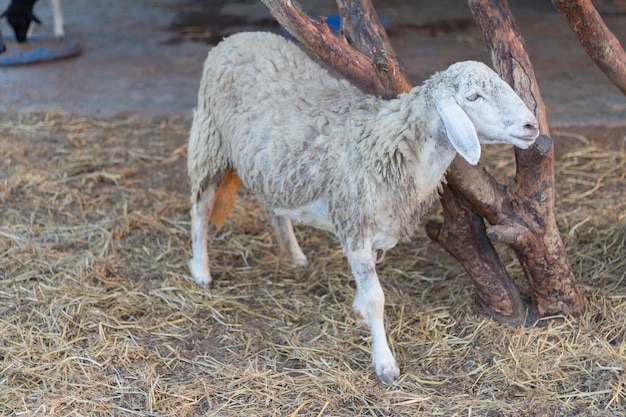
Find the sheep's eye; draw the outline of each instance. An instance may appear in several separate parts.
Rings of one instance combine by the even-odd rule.
[[[477,93],[474,93],[467,97],[467,100],[470,101],[476,101],[479,97],[480,99],[481,95]]]

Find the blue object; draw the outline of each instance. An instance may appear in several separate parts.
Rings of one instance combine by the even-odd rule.
[[[331,31],[338,32],[341,30],[341,20],[340,16],[330,16],[326,18],[326,22]],[[385,17],[381,17],[380,20],[381,25],[386,29],[388,28],[389,20],[389,18]]]
[[[327,26],[332,30],[330,31],[339,32],[341,29],[341,20],[340,16],[330,16],[326,18],[326,22]]]
[[[341,19],[339,15],[332,15],[334,16],[329,16],[325,18],[326,23],[330,30],[334,32],[340,32],[341,28]],[[389,24],[389,18],[385,17],[380,18],[380,22],[383,28],[387,29]],[[281,26],[280,29],[283,34],[290,38],[293,38],[283,26]]]
[[[12,47],[11,43],[5,43],[7,49],[4,53],[0,54],[0,66],[10,66],[31,64],[71,57],[80,54],[80,47],[75,42],[62,41],[58,41],[52,38],[36,37],[29,38],[28,43],[33,45],[32,50],[24,51]],[[37,43],[43,41],[54,43],[58,48],[43,47],[38,47]],[[14,37],[3,37],[3,41],[15,41]]]

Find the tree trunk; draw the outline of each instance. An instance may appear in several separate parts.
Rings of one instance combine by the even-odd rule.
[[[506,187],[499,184],[481,167],[472,167],[460,158],[455,159],[448,173],[448,184],[442,197],[445,221],[443,225],[428,223],[427,233],[460,261],[474,282],[480,303],[495,320],[513,324],[521,324],[560,314],[579,315],[585,310],[583,300],[570,269],[553,214],[554,202],[553,153],[542,100],[525,48],[506,1],[470,1],[470,8],[489,45],[496,70],[511,84],[537,116],[543,133],[534,146],[525,151],[515,150],[518,171],[513,183]],[[319,58],[370,93],[392,96],[410,90],[410,85],[402,73],[394,52],[369,0],[337,0],[342,20],[342,31],[347,37],[333,35],[323,23],[315,21],[304,14],[292,0],[262,0],[276,18],[292,35],[316,54]],[[532,308],[528,313],[489,239],[510,244],[519,259],[531,290]],[[493,226],[486,228],[480,216],[485,217]],[[372,82],[372,70],[378,80]]]
[[[468,0],[469,7],[487,43],[495,68],[506,81],[510,83],[529,108],[533,109],[539,121],[542,134],[531,148],[525,150],[515,149],[517,169],[513,182],[505,187],[499,186],[484,170],[470,166],[457,157],[448,172],[448,179],[453,187],[473,208],[493,225],[485,230],[491,240],[508,244],[514,251],[521,265],[529,285],[532,307],[526,319],[530,323],[542,318],[563,314],[577,316],[584,312],[584,302],[570,267],[564,247],[557,228],[554,213],[554,181],[553,150],[546,119],[545,108],[524,43],[506,0]],[[446,241],[444,246],[451,254],[467,247],[461,230],[457,230],[457,242]],[[502,286],[508,285],[508,276],[502,274],[498,279]],[[481,279],[481,272],[468,272],[475,282]],[[472,245],[473,258],[480,256],[479,245]],[[430,225],[430,237],[438,241],[442,241]],[[503,306],[518,302],[512,293],[510,299]],[[459,229],[459,226],[448,226],[449,229]],[[508,321],[516,322],[512,316]]]
[[[454,190],[452,185],[448,183],[444,188],[441,198],[442,207],[444,215],[444,223],[428,222],[426,226],[427,234],[460,262],[473,282],[477,298],[484,310],[496,321],[516,326],[526,324],[528,306],[521,299],[517,288],[510,278],[491,242],[488,238],[483,220]]]

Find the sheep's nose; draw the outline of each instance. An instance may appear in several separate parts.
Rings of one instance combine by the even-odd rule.
[[[539,129],[538,122],[535,120],[529,122],[524,125],[524,129],[527,133],[529,137],[531,137],[536,138],[539,134]]]

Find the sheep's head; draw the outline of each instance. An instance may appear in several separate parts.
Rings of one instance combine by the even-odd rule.
[[[535,117],[509,85],[487,66],[479,62],[467,61],[454,64],[440,74],[447,82],[442,83],[442,88],[435,98],[436,106],[444,124],[450,141],[455,148],[469,163],[476,164],[480,156],[480,143],[508,143],[524,149],[532,145],[539,134],[538,122]]]

